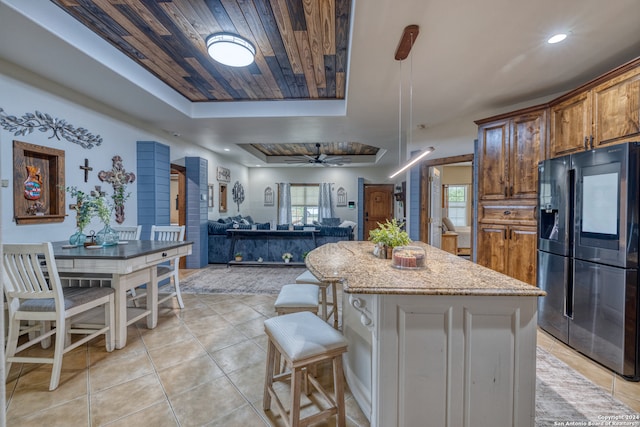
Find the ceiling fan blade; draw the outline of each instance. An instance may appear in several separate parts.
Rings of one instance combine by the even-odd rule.
[[[310,161],[315,161],[317,160],[316,157],[314,157],[310,155],[303,155],[303,157]]]
[[[317,160],[323,161],[324,160],[327,158],[327,155],[323,153],[324,154],[320,154],[317,158]]]
[[[350,163],[352,159],[340,157],[331,157],[325,159],[324,162],[333,164],[337,164]]]
[[[285,162],[286,163],[292,164],[305,163],[309,163],[310,161],[309,159],[302,157],[296,157],[298,158],[293,157],[295,158],[286,159]]]

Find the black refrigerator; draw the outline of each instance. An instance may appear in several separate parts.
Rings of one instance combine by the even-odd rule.
[[[538,322],[540,327],[578,351],[629,379],[640,380],[638,265],[638,230],[640,203],[640,143],[634,142],[602,148],[544,161],[539,164],[539,227],[537,285],[548,293],[539,301]]]

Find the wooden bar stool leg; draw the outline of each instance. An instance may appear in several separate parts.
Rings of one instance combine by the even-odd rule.
[[[321,295],[322,303],[321,301],[322,319],[326,321],[328,320],[327,303],[328,305],[327,296],[327,287],[325,286],[320,286]]]
[[[337,287],[335,282],[331,282],[332,290],[332,314],[334,321],[334,328],[338,330],[338,316]]]
[[[333,358],[333,376],[335,392],[335,404],[337,408],[337,427],[345,427],[346,423],[346,418],[344,402],[344,392],[342,360],[342,354]]]
[[[273,379],[276,368],[275,363],[277,350],[276,350],[275,346],[271,340],[269,340],[267,354],[267,361],[266,368],[264,389],[263,398],[263,410],[270,410],[271,401],[271,397],[270,390],[273,384]],[[278,361],[280,360],[279,353],[278,354]],[[279,372],[279,365],[278,368]]]
[[[290,412],[290,427],[298,427],[300,420],[300,403],[301,385],[303,378],[302,372],[302,368],[298,367],[293,367],[291,375],[291,388],[292,398]]]

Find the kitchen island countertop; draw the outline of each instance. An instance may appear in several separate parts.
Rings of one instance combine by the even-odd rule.
[[[306,258],[307,268],[319,279],[326,282],[343,281],[344,293],[361,294],[437,295],[542,296],[547,294],[540,289],[421,242],[414,242],[410,245],[424,247],[426,254],[426,268],[416,270],[399,269],[392,267],[391,260],[378,258],[373,253],[373,243],[366,241],[346,241],[324,245],[310,252]]]

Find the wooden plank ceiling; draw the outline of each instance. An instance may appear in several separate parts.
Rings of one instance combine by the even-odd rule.
[[[346,79],[351,0],[50,0],[192,102],[255,100],[308,99],[344,99]],[[217,63],[208,56],[205,40],[208,36],[218,32],[232,32],[249,40],[256,48],[255,62],[247,67],[233,68]]]
[[[314,156],[318,154],[318,149],[315,143],[297,143],[295,144],[285,143],[283,144],[249,144],[254,148],[259,151],[268,156],[301,156],[305,155]],[[320,143],[320,153],[333,156],[352,155],[376,155],[380,148],[356,142],[333,142],[331,143]]]

